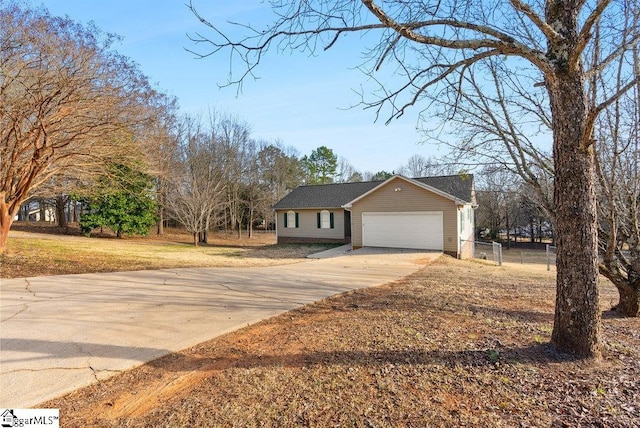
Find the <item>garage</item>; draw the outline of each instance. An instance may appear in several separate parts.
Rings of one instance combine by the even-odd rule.
[[[362,212],[362,228],[363,246],[438,250],[442,251],[444,247],[443,230],[443,213],[439,211],[419,211],[415,212]]]

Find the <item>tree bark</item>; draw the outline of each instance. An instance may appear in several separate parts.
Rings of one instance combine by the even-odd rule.
[[[18,212],[18,221],[24,221],[28,220],[28,205],[22,206],[21,204],[21,207]]]
[[[157,225],[157,235],[163,235],[164,233],[164,208],[160,208],[159,213],[159,219]]]
[[[556,306],[552,342],[559,348],[580,357],[598,358],[600,354],[599,347],[599,332],[600,320],[598,282],[597,221],[595,186],[595,162],[592,141],[584,141],[585,134],[590,138],[592,133],[585,133],[586,119],[586,103],[584,95],[582,74],[575,72],[557,73],[557,79],[547,81],[553,115],[554,138],[553,151],[555,166],[555,187],[554,194],[557,235],[557,285]]]
[[[67,219],[65,210],[66,206],[67,199],[62,195],[57,195],[55,200],[56,206],[56,220],[59,227],[66,229],[67,227]]]
[[[11,226],[12,220],[11,216],[8,211],[6,205],[3,201],[0,201],[0,254],[4,254],[6,247],[8,236],[9,231]]]
[[[558,348],[580,358],[600,358],[600,318],[598,284],[597,210],[595,186],[595,162],[593,134],[593,124],[588,119],[588,105],[585,90],[585,72],[580,57],[581,38],[578,29],[578,14],[580,9],[573,0],[546,2],[545,14],[546,22],[559,36],[555,39],[548,39],[547,58],[554,71],[546,74],[545,81],[551,107],[553,136],[554,182],[554,199],[557,239],[557,274],[555,315],[551,341]]]
[[[617,286],[619,293],[619,303],[616,309],[626,317],[638,317],[640,314],[640,284],[635,284],[635,286]]]
[[[6,193],[0,190],[0,254],[4,254],[8,238],[8,234],[14,218],[16,214],[19,210],[21,205],[22,200],[15,200],[10,204],[7,203],[6,198]]]
[[[247,229],[248,227],[248,237],[249,239],[253,238],[253,220],[254,210],[251,206],[248,223]]]
[[[611,252],[606,252],[604,262],[599,265],[599,269],[600,273],[610,280],[617,288],[619,295],[619,300],[615,309],[626,317],[636,317],[640,316],[640,278],[631,270],[628,275],[632,275],[630,280],[619,267],[618,262],[613,256]]]
[[[47,221],[46,216],[46,206],[45,202],[43,198],[39,198],[38,202],[39,204],[39,222],[45,222]]]

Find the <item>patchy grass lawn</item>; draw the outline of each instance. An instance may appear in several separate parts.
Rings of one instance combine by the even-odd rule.
[[[62,426],[97,426],[101,427],[146,426],[297,427],[301,426],[408,427],[490,426],[495,427],[573,427],[580,426],[633,427],[640,421],[640,319],[620,319],[608,310],[610,301],[616,301],[616,290],[607,282],[602,282],[604,358],[599,362],[579,361],[548,347],[553,321],[554,275],[541,268],[509,266],[497,267],[487,263],[441,258],[416,274],[385,286],[351,292],[321,301],[168,356],[42,405],[60,409]]]
[[[63,235],[56,227],[33,223],[17,224],[10,233],[6,253],[0,256],[0,278],[8,278],[81,273],[124,271],[185,267],[220,267],[263,266],[296,262],[310,254],[331,247],[326,245],[276,245],[274,233],[257,233],[251,238],[244,236],[239,238],[234,234],[212,233],[208,243],[193,247],[190,234],[175,230],[169,230],[163,235],[118,239],[109,234],[91,238],[80,236],[72,227],[70,235]]]

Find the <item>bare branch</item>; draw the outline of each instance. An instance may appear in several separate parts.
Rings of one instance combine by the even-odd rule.
[[[544,54],[516,41],[513,37],[503,32],[498,31],[490,27],[457,20],[437,20],[413,23],[399,23],[393,19],[371,0],[362,0],[363,4],[377,17],[384,26],[392,29],[405,38],[423,44],[458,50],[467,50],[490,49],[505,54],[518,55],[530,61],[545,71],[551,72],[551,68]],[[467,29],[492,38],[470,39],[453,39],[422,35],[413,30],[427,26],[449,26],[453,28]]]
[[[591,34],[593,27],[600,19],[602,15],[612,0],[599,0],[596,7],[585,21],[578,37],[577,44],[570,56],[569,63],[573,64],[577,63],[582,55],[584,50],[592,36]]]
[[[559,42],[561,37],[552,27],[542,20],[543,19],[530,8],[530,7],[519,0],[510,0],[510,2],[516,10],[523,12],[536,26],[547,38],[549,40],[555,43]]]

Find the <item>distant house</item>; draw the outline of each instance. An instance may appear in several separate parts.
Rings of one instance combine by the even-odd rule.
[[[475,193],[472,175],[456,175],[411,179],[398,174],[384,181],[334,184],[298,187],[273,206],[276,216],[276,231],[278,243],[297,242],[323,242],[351,243],[353,249],[363,247],[382,247],[436,250],[459,258],[470,257],[473,253]]]
[[[38,221],[55,222],[55,209],[50,205],[42,206],[37,200],[28,200],[21,205],[19,213],[14,217],[14,221]]]

